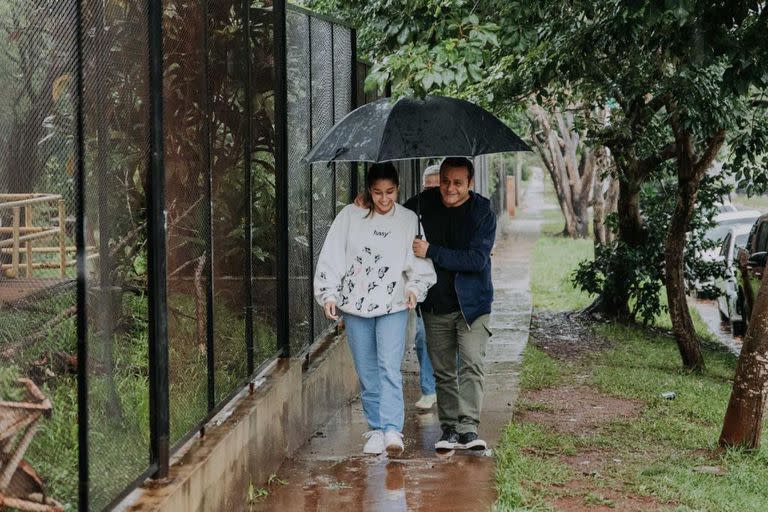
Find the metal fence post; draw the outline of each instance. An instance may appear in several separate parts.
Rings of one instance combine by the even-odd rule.
[[[169,463],[169,395],[167,319],[165,182],[163,132],[163,107],[162,0],[149,0],[149,83],[150,105],[150,140],[149,173],[147,182],[148,260],[149,340],[149,365],[150,441],[151,461],[158,465],[154,478],[167,478]]]
[[[355,28],[350,29],[351,47],[351,86],[350,90],[351,98],[350,104],[351,110],[355,110],[358,106],[357,102],[358,90],[357,61],[357,41],[356,43],[357,32]],[[349,203],[353,202],[358,193],[358,162],[350,163],[350,192]]]
[[[214,337],[214,290],[215,284],[214,279],[213,258],[214,246],[213,239],[214,235],[213,220],[212,147],[212,137],[211,133],[212,115],[211,94],[209,81],[209,62],[210,58],[209,41],[210,36],[209,25],[209,2],[205,0],[204,5],[204,39],[203,43],[204,51],[204,78],[205,112],[204,122],[205,154],[206,158],[205,169],[206,192],[208,201],[206,210],[208,230],[207,267],[208,286],[206,292],[206,314],[207,318],[206,327],[207,396],[209,413],[215,408],[215,363],[214,352],[215,348]]]
[[[309,272],[310,294],[315,269],[314,254],[314,172],[314,168],[312,164],[307,164],[308,168],[309,184],[306,200],[308,201],[308,218],[309,222],[308,231],[309,258]],[[307,35],[309,54],[308,65],[309,127],[309,148],[312,148],[314,144],[314,120],[313,101],[314,97],[312,83],[313,76],[312,67],[313,52],[312,43],[312,27],[313,17],[307,15]],[[313,343],[315,336],[315,313],[314,300],[311,300],[309,311],[309,339],[306,340],[307,347]]]
[[[252,74],[251,63],[250,0],[242,0],[244,23],[244,35],[245,41],[243,47],[246,56],[244,86],[245,96],[246,134],[244,146],[244,171],[245,191],[247,206],[246,212],[245,241],[246,264],[245,269],[246,276],[245,285],[245,298],[246,302],[245,321],[247,364],[247,370],[249,377],[254,371],[254,343],[253,320],[254,315],[252,285],[253,273],[253,239],[252,235],[253,221],[252,162],[252,139],[253,133],[251,86]]]
[[[85,213],[85,165],[83,79],[83,9],[82,2],[78,1],[76,7],[76,95],[77,99],[76,116],[76,151],[77,157],[75,193],[76,213],[75,243],[76,247],[76,299],[77,359],[78,363],[77,384],[78,463],[78,510],[87,511],[89,507],[88,423],[88,372],[86,294]]]
[[[277,342],[280,357],[290,357],[289,318],[289,260],[288,207],[287,98],[287,57],[286,34],[286,9],[285,0],[275,0],[273,4],[274,63],[275,69],[275,169],[277,236],[277,276],[278,282],[277,305]]]

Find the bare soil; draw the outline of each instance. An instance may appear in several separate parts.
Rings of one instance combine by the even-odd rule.
[[[524,402],[533,406],[519,412],[518,417],[521,421],[535,423],[547,426],[564,433],[587,435],[594,432],[598,426],[616,419],[630,417],[636,415],[641,408],[641,404],[628,400],[608,396],[600,393],[589,387],[565,385],[560,387],[523,392],[521,396]]]
[[[611,511],[634,512],[644,512],[654,510],[671,510],[671,506],[662,504],[651,497],[635,495],[608,488],[598,487],[590,480],[586,479],[570,480],[564,487],[564,494],[551,501],[550,505],[558,511],[567,512],[607,512]]]
[[[533,314],[529,339],[535,346],[551,356],[563,360],[577,360],[585,356],[611,347],[610,341],[597,336],[591,328],[592,321],[581,317],[575,312],[556,312],[540,311]]]

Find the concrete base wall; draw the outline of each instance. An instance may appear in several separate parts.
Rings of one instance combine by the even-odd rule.
[[[330,337],[317,343],[310,354],[311,363],[307,368],[305,359],[280,360],[256,380],[254,393],[243,392],[206,427],[206,437],[194,439],[181,457],[173,463],[168,481],[162,482],[152,481],[131,494],[117,509],[132,511],[190,512],[195,511],[247,510],[247,496],[249,484],[260,488],[283,462],[341,407],[358,393],[358,383],[345,335],[334,339]]]

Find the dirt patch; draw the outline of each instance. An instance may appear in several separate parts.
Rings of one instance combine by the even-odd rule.
[[[597,477],[610,471],[610,466],[620,464],[621,460],[617,458],[610,452],[595,450],[589,450],[570,456],[560,456],[561,460],[571,467],[575,471],[579,472],[585,476],[593,476]]]
[[[520,395],[526,406],[517,413],[518,421],[535,423],[548,426],[560,432],[576,434],[589,434],[598,426],[616,419],[630,417],[638,414],[642,407],[641,403],[625,399],[608,396],[586,386],[563,386],[563,387],[526,391]]]
[[[639,512],[665,510],[671,510],[673,505],[661,503],[649,496],[640,496],[630,493],[622,492],[612,489],[597,487],[588,480],[577,479],[569,481],[563,486],[564,494],[548,502],[556,510],[566,512],[617,512]]]
[[[530,342],[551,356],[559,359],[568,360],[578,359],[585,355],[606,349],[612,346],[610,342],[596,335],[591,327],[591,321],[581,317],[572,312],[553,312],[543,311],[533,314],[530,335]]]

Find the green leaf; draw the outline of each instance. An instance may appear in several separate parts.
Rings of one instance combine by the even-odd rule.
[[[432,73],[428,73],[422,78],[421,83],[426,92],[427,91],[431,88],[431,87],[434,82],[434,78]]]
[[[477,81],[478,82],[482,80],[483,78],[483,73],[481,67],[476,64],[470,64],[468,67],[469,73],[473,80]]]
[[[397,37],[397,42],[402,45],[403,44],[407,41],[409,36],[411,32],[409,27],[407,26],[401,31],[400,31]]]

